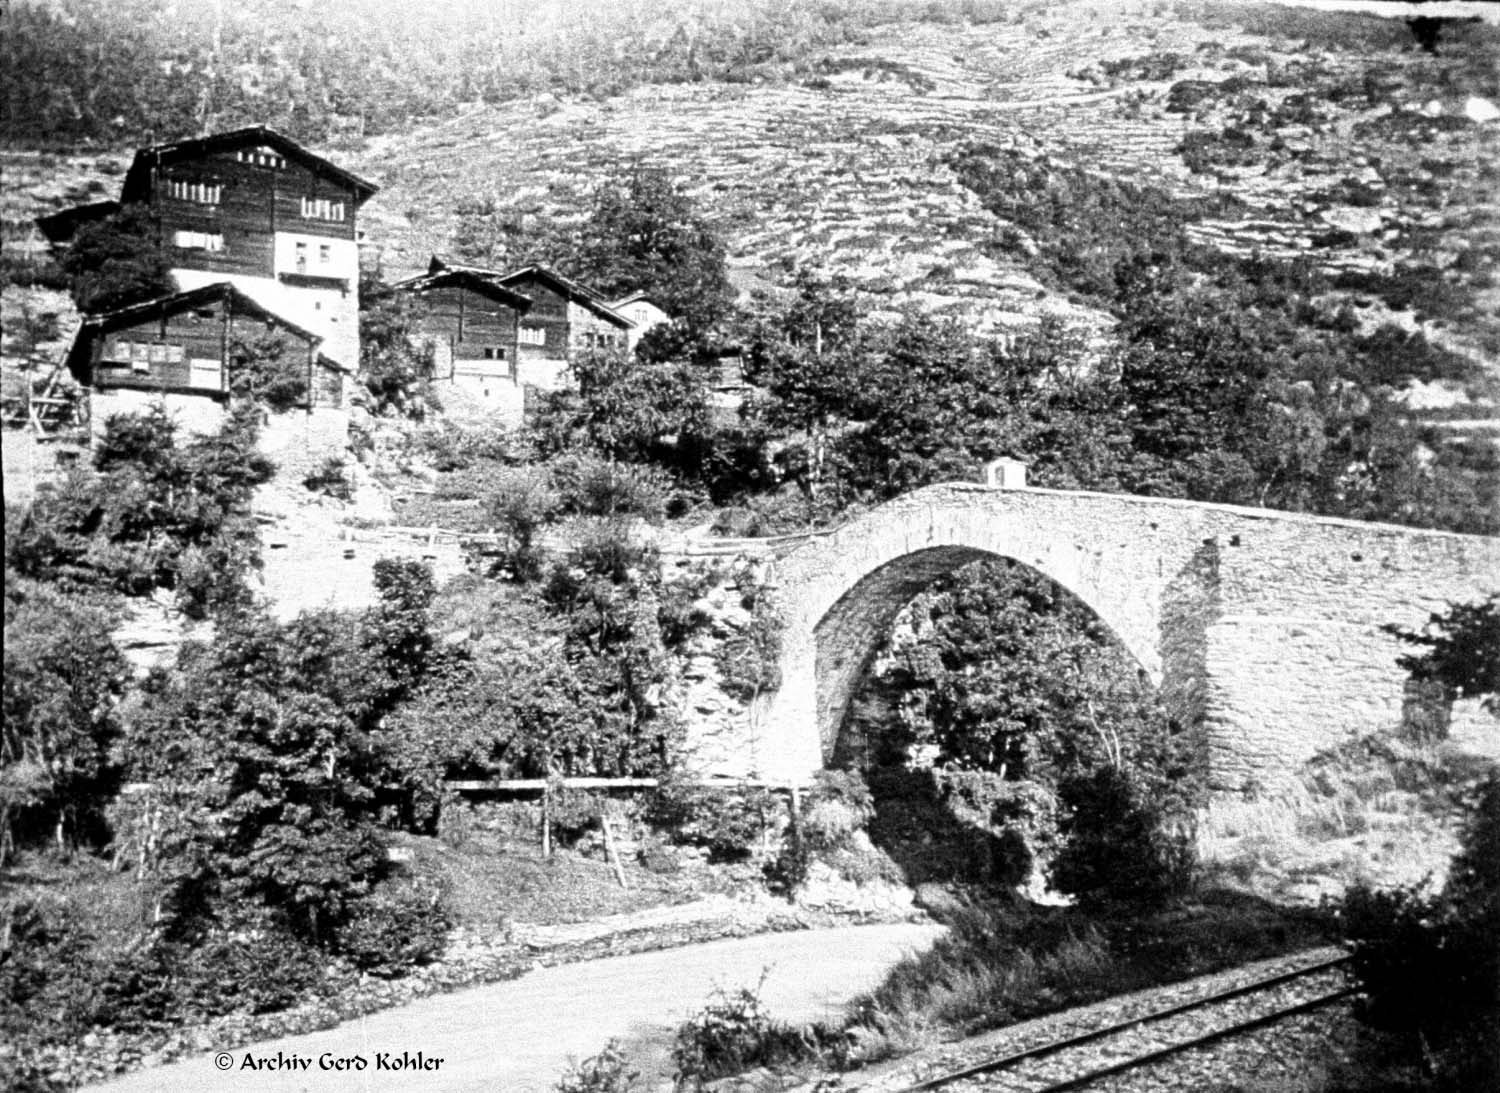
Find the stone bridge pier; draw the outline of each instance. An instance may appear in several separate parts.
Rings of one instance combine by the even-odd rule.
[[[770,779],[803,780],[829,759],[853,693],[900,610],[933,579],[977,559],[996,556],[1021,562],[1068,589],[1099,616],[1155,683],[1171,713],[1200,734],[1214,787],[1225,790],[1276,781],[1323,747],[1400,722],[1406,678],[1395,662],[1401,645],[1381,629],[1386,624],[1417,626],[1449,602],[1476,600],[1500,588],[1500,540],[1256,509],[1109,494],[951,484],[917,490],[787,554],[770,567],[771,600],[784,621],[780,686],[749,710],[748,741],[757,773]]]

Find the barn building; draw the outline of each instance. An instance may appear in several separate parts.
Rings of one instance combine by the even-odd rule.
[[[474,410],[517,425],[523,417],[528,392],[551,392],[564,387],[568,367],[577,355],[598,349],[629,349],[634,343],[634,325],[589,288],[544,266],[530,266],[509,272],[451,263],[434,255],[426,274],[396,283],[392,288],[413,295],[418,335],[433,345],[435,380],[447,383]]]
[[[524,389],[518,372],[518,346],[520,318],[532,308],[531,299],[499,283],[499,273],[478,268],[434,263],[434,271],[396,283],[392,289],[411,296],[415,333],[433,349],[433,381],[447,385],[460,398],[444,400],[449,412],[465,410],[518,423],[524,412]]]
[[[231,283],[220,282],[86,318],[65,361],[72,376],[89,391],[89,420],[96,435],[111,414],[143,412],[160,404],[187,432],[211,433],[222,425],[230,396],[255,387],[263,393],[275,389],[260,444],[285,478],[305,474],[328,460],[341,457],[347,438],[347,369],[323,354],[321,336],[269,309]]]
[[[310,152],[296,142],[263,125],[139,149],[125,177],[120,204],[147,203],[151,207],[179,289],[187,290],[228,281],[270,310],[321,337],[325,356],[351,370],[358,362],[359,209],[377,191],[374,185]]]
[[[359,360],[359,211],[377,188],[268,127],[256,126],[139,149],[125,175],[119,199],[64,209],[37,222],[54,247],[67,247],[78,229],[124,209],[145,207],[168,260],[176,292],[149,302],[86,318],[66,359],[70,373],[89,390],[89,417],[96,434],[109,415],[164,403],[187,432],[214,431],[222,421],[229,395],[240,392],[245,345],[276,348],[269,369],[291,369],[279,391],[290,400],[271,416],[260,443],[286,475],[341,453],[347,439],[347,402]]]
[[[533,303],[518,329],[519,374],[521,383],[545,391],[560,389],[567,366],[575,356],[595,349],[629,348],[631,322],[608,306],[603,297],[589,288],[546,267],[533,265],[500,276],[499,283],[528,297]]]

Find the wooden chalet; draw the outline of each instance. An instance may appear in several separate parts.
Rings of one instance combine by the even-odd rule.
[[[201,401],[224,403],[231,389],[238,347],[269,332],[279,332],[291,345],[279,364],[304,379],[306,396],[299,404],[309,412],[315,407],[343,407],[346,370],[320,353],[320,337],[266,307],[228,282],[201,287],[85,319],[65,360],[73,377],[97,396],[139,395],[137,399],[118,400],[108,408],[114,412],[139,407],[162,395],[186,396]]]
[[[156,212],[164,241],[177,255],[173,264],[208,272],[277,279],[293,284],[317,281],[341,282],[352,291],[357,281],[357,212],[378,188],[267,127],[259,126],[143,148],[137,152],[123,182],[120,204],[149,203]]]
[[[178,289],[189,290],[228,281],[250,290],[261,303],[323,339],[323,352],[348,368],[358,366],[359,209],[377,190],[373,184],[308,151],[298,143],[268,127],[257,126],[138,149],[125,176],[119,202],[99,202],[40,217],[37,224],[53,245],[65,245],[80,226],[124,207],[149,207]]]

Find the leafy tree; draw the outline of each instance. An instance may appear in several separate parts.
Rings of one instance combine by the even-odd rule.
[[[1470,799],[1460,851],[1451,866],[1449,883],[1435,896],[1414,888],[1380,891],[1360,884],[1347,893],[1338,909],[1342,930],[1353,947],[1353,968],[1365,995],[1358,1012],[1362,1020],[1397,1037],[1401,1052],[1421,1075],[1414,1087],[1456,1091],[1491,1087],[1500,1071],[1500,1044],[1494,1033],[1500,1018],[1500,850],[1500,775],[1491,772]]]
[[[254,488],[270,479],[275,468],[255,449],[258,414],[248,406],[234,411],[218,434],[178,443],[175,423],[159,406],[143,415],[116,415],[109,420],[94,452],[94,472],[77,471],[59,487],[45,486],[7,541],[8,562],[23,576],[61,582],[69,588],[102,587],[137,596],[158,588],[175,589],[181,607],[195,617],[249,599],[247,576],[259,564],[257,531],[248,509]]]
[[[1119,902],[1144,906],[1158,905],[1186,890],[1191,878],[1192,854],[1184,836],[1165,828],[1166,814],[1160,801],[1153,799],[1143,780],[1125,768],[1107,765],[1065,777],[1058,790],[1064,813],[1061,845],[1049,868],[1056,889],[1087,903]]]
[[[506,534],[509,540],[501,563],[519,581],[533,580],[541,574],[544,555],[538,542],[541,529],[560,510],[561,500],[547,473],[536,467],[502,468],[489,496],[482,500],[489,520]]]
[[[648,290],[657,296],[668,313],[683,320],[692,331],[707,331],[725,314],[732,296],[725,263],[726,247],[712,225],[701,215],[695,202],[661,169],[637,164],[621,182],[602,186],[594,195],[593,205],[581,228],[577,254],[568,265],[577,276],[609,297],[635,290]]]
[[[102,834],[103,810],[115,789],[118,773],[109,752],[120,731],[116,708],[128,677],[127,664],[110,637],[113,619],[104,607],[8,572],[5,584],[4,645],[4,724],[0,747],[0,863],[7,857],[16,832],[50,831],[60,847],[82,838],[96,838]]]
[[[61,260],[62,270],[72,279],[72,296],[80,311],[87,313],[105,312],[160,297],[173,291],[169,260],[159,238],[159,230],[147,205],[132,205],[105,219],[81,226]]]
[[[1006,455],[1028,460],[1038,467],[1038,481],[1055,485],[1101,487],[1112,483],[1123,452],[1122,398],[1117,384],[1091,366],[1079,337],[1052,320],[1011,347],[996,341],[977,340],[961,325],[910,314],[872,351],[860,378],[859,427],[849,430],[838,446],[851,481],[879,499],[940,480],[973,479],[982,463]]]
[[[284,412],[298,405],[305,405],[309,397],[306,354],[279,330],[263,330],[248,334],[238,333],[229,343],[230,373],[230,391],[235,397],[255,401],[276,412]]]
[[[1181,840],[1168,831],[1190,813],[1196,791],[1197,755],[1186,735],[1169,720],[1133,662],[1093,613],[1055,585],[1013,563],[981,562],[939,580],[909,607],[910,631],[889,647],[875,676],[866,684],[869,696],[884,697],[895,710],[875,724],[851,723],[840,749],[842,761],[879,769],[903,768],[921,755],[933,764],[951,810],[1001,834],[1006,854],[1023,861],[1050,863],[1056,882],[1084,898],[1150,901],[1176,891],[1186,873]],[[1140,865],[1140,871],[1111,870],[1111,861],[1124,855]]]
[[[1384,628],[1406,643],[1426,650],[1398,657],[1397,663],[1417,681],[1431,681],[1440,685],[1450,698],[1480,698],[1488,711],[1500,717],[1500,595],[1492,595],[1486,600],[1468,604],[1454,603],[1444,612],[1431,614],[1426,627],[1416,631],[1394,626]]]
[[[362,275],[360,302],[360,373],[370,397],[372,412],[422,419],[433,405],[429,382],[433,374],[435,350],[431,342],[422,340],[416,328],[413,306],[407,294],[388,291],[373,277]]]
[[[817,500],[830,473],[836,475],[838,463],[831,450],[833,439],[849,427],[860,400],[865,339],[860,329],[861,311],[852,286],[844,277],[824,278],[806,269],[796,274],[796,296],[786,309],[762,318],[754,331],[749,376],[771,396],[762,414],[770,428],[807,437],[796,477],[809,499]],[[836,500],[839,493],[837,480],[833,482]]]
[[[433,653],[426,617],[434,590],[430,571],[421,563],[381,560],[375,574],[380,602],[362,616],[317,611],[282,625],[251,610],[221,615],[212,643],[185,645],[174,673],[159,673],[149,681],[125,753],[135,775],[153,781],[157,795],[158,827],[172,833],[154,864],[175,929],[188,932],[245,900],[286,916],[286,926],[307,939],[326,946],[385,870],[384,841],[377,826],[377,790],[393,781],[375,730],[426,677]]]
[[[559,452],[582,448],[592,450],[612,460],[680,462],[693,447],[693,442],[709,433],[707,390],[702,375],[689,364],[673,362],[649,363],[618,352],[594,352],[574,361],[570,368],[578,387],[550,394],[532,424],[544,451]]]

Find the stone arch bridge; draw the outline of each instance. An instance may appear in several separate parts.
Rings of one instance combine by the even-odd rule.
[[[1026,564],[1075,594],[1108,625],[1156,684],[1170,711],[1202,734],[1214,786],[1228,790],[1283,774],[1325,746],[1397,723],[1402,713],[1405,676],[1395,664],[1400,644],[1380,629],[1384,624],[1419,625],[1449,602],[1475,600],[1500,588],[1500,540],[1248,508],[1110,494],[948,483],[904,495],[826,536],[808,540],[768,566],[771,599],[784,621],[780,688],[759,698],[749,712],[747,764],[767,779],[803,780],[829,757],[853,692],[900,610],[934,578],[979,558],[1004,557]]]

